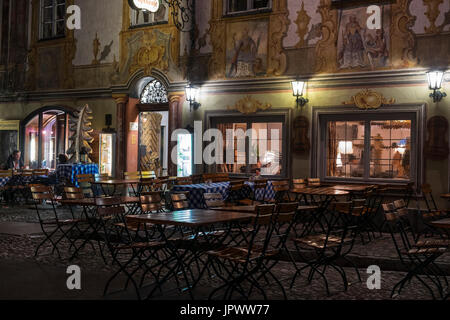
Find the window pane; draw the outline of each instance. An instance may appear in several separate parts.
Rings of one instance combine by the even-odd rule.
[[[39,117],[35,116],[25,127],[25,150],[24,165],[31,169],[35,169],[39,167],[38,162],[38,151],[39,145],[38,147],[39,127]]]
[[[253,123],[252,125],[253,133],[250,153],[253,153],[256,157],[256,164],[251,164],[252,172],[257,168],[261,169],[261,175],[278,175],[281,173],[282,155],[282,138],[283,134],[282,129],[283,123]]]
[[[224,154],[224,159],[223,164],[218,164],[216,168],[216,172],[241,173],[246,173],[246,156],[245,133],[247,129],[247,123],[221,123],[216,126],[222,133],[224,141],[223,145],[224,149],[223,156]]]
[[[266,8],[267,8],[269,4],[269,0],[253,0],[253,9]]]
[[[410,152],[411,130],[411,120],[387,120],[385,121],[371,121],[371,144],[370,149],[371,153],[370,176],[374,178],[385,178],[406,179],[410,179]]]
[[[62,21],[58,21],[56,24],[56,34],[57,36],[61,36],[65,34],[65,22],[63,19]]]
[[[42,37],[44,38],[48,38],[52,37],[52,24],[50,23],[45,23],[43,26],[43,32]]]
[[[57,10],[56,10],[57,12],[56,19],[64,19],[65,17],[66,12],[65,5],[63,4],[57,6]]]
[[[327,126],[328,130],[327,161],[327,176],[336,177],[364,177],[364,159],[363,155],[364,147],[364,139],[365,123],[362,121],[329,121]]]
[[[247,0],[229,0],[228,3],[229,3],[228,7],[228,11],[231,12],[247,11]]]

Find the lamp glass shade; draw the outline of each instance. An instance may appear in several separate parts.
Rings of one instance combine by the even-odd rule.
[[[189,85],[185,87],[186,99],[186,100],[190,102],[194,102],[198,100],[199,94],[199,90],[198,88],[191,85]]]
[[[441,87],[444,74],[444,72],[440,71],[431,71],[427,73],[428,82],[429,86],[429,89],[434,90],[439,90]]]
[[[293,95],[296,96],[301,96],[303,95],[306,82],[302,81],[293,81],[291,82],[292,86]]]
[[[353,148],[352,141],[340,141],[338,147],[338,152],[342,154],[352,154],[353,152]]]
[[[336,161],[336,167],[340,168],[341,167],[343,166],[342,160],[341,153],[338,153]]]

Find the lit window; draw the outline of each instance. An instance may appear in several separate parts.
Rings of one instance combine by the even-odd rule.
[[[379,117],[369,120],[358,120],[358,116],[347,115],[347,120],[340,120],[326,119],[324,124],[326,129],[325,135],[327,142],[321,156],[324,162],[325,173],[321,176],[326,179],[339,178],[337,179],[372,180],[409,180],[413,179],[412,165],[415,161],[415,149],[413,145],[415,121],[409,116],[400,117],[393,119]]]
[[[144,104],[153,104],[168,103],[168,97],[167,90],[161,82],[157,80],[153,80],[148,83],[143,90],[140,98],[140,102]]]
[[[49,39],[53,38],[62,37],[65,35],[65,25],[66,5],[65,0],[41,0],[40,25],[40,39]]]
[[[266,117],[247,117],[245,122],[240,121],[230,122],[220,118],[215,121],[215,127],[221,131],[223,138],[223,164],[216,164],[216,172],[226,172],[234,174],[254,175],[258,169],[263,176],[282,176],[286,171],[286,167],[287,163],[283,157],[283,150],[286,150],[285,139],[286,133],[284,129],[286,125],[284,116],[275,116],[270,119]]]

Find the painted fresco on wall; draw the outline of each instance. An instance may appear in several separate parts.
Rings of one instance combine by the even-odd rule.
[[[364,69],[370,68],[371,69],[381,68],[389,66],[390,44],[390,9],[387,5],[383,10],[382,21],[382,28],[377,30],[372,30],[367,27],[367,21],[369,17],[366,12],[366,7],[344,10],[341,17],[338,38],[338,52],[337,61],[339,70],[348,69],[353,69],[357,68]]]
[[[265,75],[267,70],[268,35],[268,19],[260,19],[251,21],[240,21],[227,24],[226,64],[226,76],[230,78],[252,77]]]

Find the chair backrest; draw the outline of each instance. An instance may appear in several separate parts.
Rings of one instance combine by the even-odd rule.
[[[0,170],[0,178],[12,177],[13,173],[13,171],[11,170]]]
[[[125,209],[121,204],[121,198],[119,197],[106,197],[104,198],[96,198],[95,200],[95,204],[97,207],[97,213],[100,217],[111,216],[109,217],[114,217],[125,214]]]
[[[204,182],[202,176],[204,175],[200,174],[196,174],[191,176],[192,178],[192,183],[195,184],[199,184]],[[166,177],[167,180],[170,177]]]
[[[253,180],[254,184],[254,190],[265,190],[267,186],[268,180],[266,179],[255,179],[257,180]]]
[[[257,245],[259,257],[263,258],[269,246],[272,235],[274,230],[275,220],[275,210],[276,206],[273,204],[265,204],[263,205],[257,205],[255,208],[254,217],[252,220],[253,227],[247,240],[248,248],[247,246],[248,254],[247,259],[249,259],[256,243],[261,243],[262,241],[262,245]]]
[[[163,211],[162,200],[161,192],[157,191],[152,191],[154,192],[142,193],[140,196],[140,206],[143,213],[154,212],[161,212]]]
[[[106,173],[102,173],[100,174],[95,174],[94,178],[96,178],[94,179],[100,181],[102,180],[106,180],[110,179],[110,176]]]
[[[217,173],[213,175],[212,180],[214,182],[225,182],[230,180],[229,175],[228,173]]]
[[[280,180],[282,181],[272,181],[272,186],[275,193],[275,194],[274,198],[276,203],[283,202],[285,197],[290,189],[289,186],[289,181],[285,180]]]
[[[294,218],[296,214],[298,206],[298,202],[293,202],[291,203],[281,203],[277,204],[276,210],[277,216],[276,218],[276,222],[281,223],[291,222]]]
[[[352,199],[352,207],[363,207],[365,206],[367,201],[365,200],[367,199]]]
[[[31,186],[30,189],[32,194],[32,198],[37,202],[35,203],[47,200],[53,201],[54,200],[54,196],[52,188],[49,186]]]
[[[346,201],[348,202],[335,202],[334,205],[334,210],[339,213],[344,214],[350,214],[351,212],[352,206],[352,202],[350,201]]]
[[[28,177],[33,176],[33,170],[23,170],[20,172],[18,172],[18,174],[24,177]]]
[[[155,179],[153,178],[141,178],[140,181],[138,189],[139,193],[149,192],[154,191],[154,185]]]
[[[91,183],[94,181],[94,175],[92,174],[80,174],[76,176],[78,183],[84,182]]]
[[[230,183],[229,190],[234,191],[240,190],[244,188],[244,180],[231,180]]]
[[[292,187],[294,190],[301,189],[305,188],[306,187],[306,183],[305,179],[293,179],[292,182]]]
[[[393,204],[395,208],[395,209],[399,209],[406,208],[406,204],[404,200],[402,199],[398,199],[393,202]]]
[[[182,210],[189,209],[188,194],[190,193],[186,192],[180,193],[182,192],[178,193],[172,193],[170,194],[173,210],[177,211]]]
[[[320,179],[318,178],[309,178],[308,177],[307,182],[308,187],[320,187],[321,185]]]
[[[188,176],[190,177],[177,177],[176,180],[176,184],[179,185],[190,185],[194,182],[192,182],[192,177]]]
[[[219,193],[204,193],[203,196],[205,205],[207,208],[220,207],[224,206],[225,204],[225,202],[221,194]]]
[[[49,170],[47,169],[34,169],[32,172],[33,175],[36,176],[47,176],[49,172]]]
[[[142,179],[157,178],[156,177],[155,171],[142,171],[141,170],[140,175]]]
[[[69,200],[74,199],[72,200],[84,199],[85,197],[82,188],[70,187],[65,187],[64,190],[65,194],[65,198]]]
[[[139,171],[134,171],[136,172],[124,172],[124,179],[127,180],[139,180],[141,177],[141,175]]]

